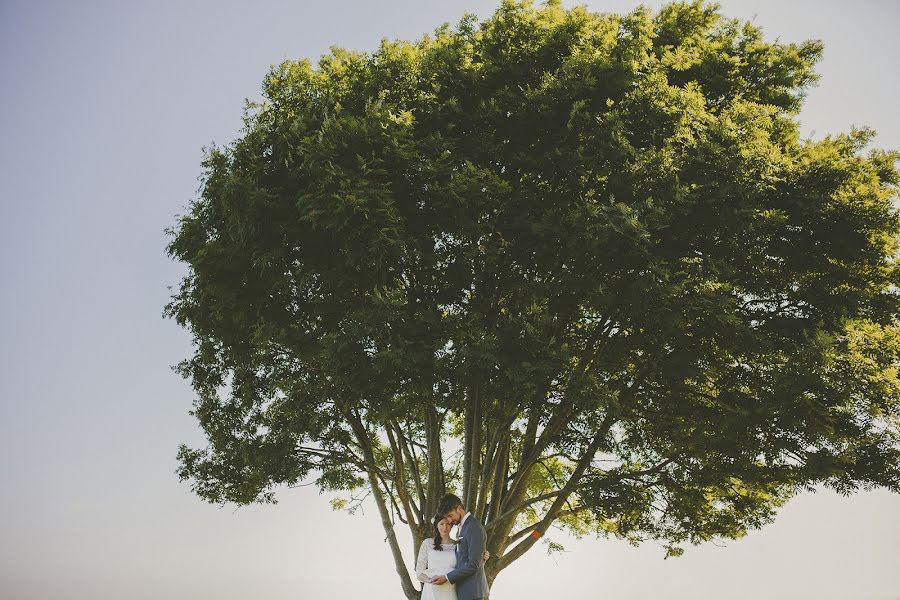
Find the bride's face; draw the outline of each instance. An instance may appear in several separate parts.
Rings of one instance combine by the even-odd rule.
[[[442,537],[448,537],[451,529],[452,525],[447,518],[442,518],[437,524],[438,530]]]

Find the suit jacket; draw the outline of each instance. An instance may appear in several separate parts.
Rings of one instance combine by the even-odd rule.
[[[483,554],[486,546],[486,534],[484,528],[474,515],[470,514],[463,524],[459,534],[459,541],[456,548],[457,567],[446,575],[448,580],[456,585],[458,600],[467,600],[488,599],[489,590],[484,570]]]

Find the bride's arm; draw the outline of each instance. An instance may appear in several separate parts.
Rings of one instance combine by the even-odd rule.
[[[431,577],[426,574],[428,566],[428,559],[429,543],[433,543],[433,541],[429,539],[425,539],[420,547],[416,564],[416,573],[418,580],[424,583],[430,582]]]

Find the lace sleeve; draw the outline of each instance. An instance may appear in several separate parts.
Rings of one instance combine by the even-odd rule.
[[[416,573],[418,580],[424,583],[429,582],[431,578],[426,573],[428,566],[428,555],[430,546],[433,545],[433,540],[427,539],[423,541],[420,547],[416,563]]]

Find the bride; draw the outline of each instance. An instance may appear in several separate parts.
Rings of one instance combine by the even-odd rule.
[[[457,600],[456,585],[449,582],[439,585],[429,583],[433,578],[439,575],[445,575],[456,567],[456,551],[455,544],[449,536],[452,524],[441,514],[435,516],[433,523],[433,531],[434,537],[425,539],[419,549],[416,566],[416,576],[424,585],[421,596],[421,600]],[[484,557],[485,562],[489,557],[489,553],[485,550]]]

